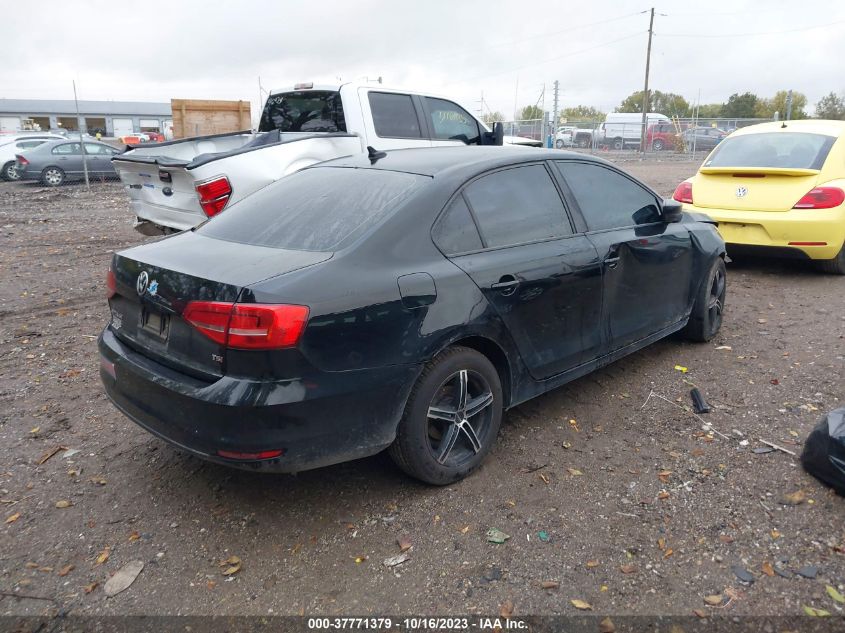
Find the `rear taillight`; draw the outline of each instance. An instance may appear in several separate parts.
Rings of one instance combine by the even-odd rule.
[[[227,459],[253,461],[256,460],[270,459],[282,456],[284,451],[279,449],[254,452],[239,452],[223,450],[218,450],[217,455]]]
[[[113,270],[110,268],[107,273],[107,298],[112,298],[116,293],[117,289],[116,282],[116,278]]]
[[[23,165],[27,165],[30,163],[29,162],[24,156],[20,155],[16,155],[16,160],[19,164]]]
[[[279,304],[234,304],[226,302],[196,302],[188,303],[183,313],[183,318],[206,336],[223,346],[234,349],[262,350],[286,348],[295,346],[304,330],[310,312],[307,306]]]
[[[693,204],[692,187],[692,183],[687,181],[680,183],[674,192],[673,199],[682,203]]]
[[[211,180],[196,184],[196,190],[200,204],[205,214],[210,218],[222,211],[228,202],[232,193],[232,189],[228,180],[224,175]]]
[[[842,204],[845,200],[845,191],[837,187],[818,187],[811,190],[796,203],[793,208],[798,209],[824,209],[836,207]]]

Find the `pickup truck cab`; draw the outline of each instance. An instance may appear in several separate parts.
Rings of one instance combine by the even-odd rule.
[[[314,85],[309,82],[270,93],[263,109],[258,130],[183,139],[132,147],[112,160],[129,194],[131,209],[136,217],[135,228],[144,234],[155,235],[190,229],[243,198],[287,175],[318,162],[367,152],[370,146],[379,151],[403,148],[461,145],[539,145],[535,140],[503,136],[500,124],[494,133],[464,108],[449,98],[373,84],[349,83],[337,85]]]

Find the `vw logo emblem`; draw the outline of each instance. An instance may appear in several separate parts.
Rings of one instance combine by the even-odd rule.
[[[748,192],[747,188],[743,186],[739,186],[736,190],[735,194],[737,198],[742,198],[746,196]]]
[[[136,291],[139,296],[142,296],[146,291],[148,287],[149,281],[149,277],[147,271],[142,271],[138,276],[136,282]]]

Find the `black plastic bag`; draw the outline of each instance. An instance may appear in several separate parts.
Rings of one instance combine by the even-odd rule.
[[[802,464],[806,471],[824,483],[834,488],[838,494],[845,496],[845,407],[830,411],[814,429],[806,440],[801,458]]]

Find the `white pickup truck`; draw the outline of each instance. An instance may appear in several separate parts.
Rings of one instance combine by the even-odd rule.
[[[377,151],[402,148],[472,144],[493,145],[509,144],[539,146],[539,142],[527,138],[503,136],[500,123],[493,132],[461,106],[447,98],[371,84],[352,83],[316,86],[309,83],[270,93],[265,104],[258,130],[183,139],[128,148],[113,159],[116,170],[129,193],[131,210],[136,216],[135,228],[148,236],[189,229],[270,183],[314,163],[364,152],[373,146]]]

